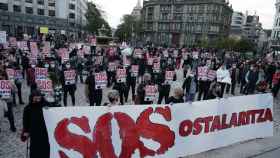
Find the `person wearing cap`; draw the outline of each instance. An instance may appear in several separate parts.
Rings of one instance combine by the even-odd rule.
[[[24,143],[25,142],[29,139],[30,139],[30,158],[49,158],[50,154],[50,146],[49,144],[47,131],[43,115],[43,109],[44,107],[48,107],[48,104],[44,99],[40,91],[36,90],[34,90],[31,94],[29,98],[29,104],[24,108],[23,119],[23,129],[21,135],[21,139]]]

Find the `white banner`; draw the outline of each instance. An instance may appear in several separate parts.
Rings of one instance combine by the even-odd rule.
[[[48,132],[50,147],[50,158],[62,157],[75,158],[90,158],[94,157],[105,158],[121,157],[132,158],[146,157],[169,158],[181,157],[198,153],[230,145],[235,143],[258,138],[273,136],[273,99],[271,94],[262,94],[258,95],[243,96],[224,99],[199,102],[169,105],[164,106],[160,105],[134,106],[94,107],[65,107],[44,109],[44,116]]]

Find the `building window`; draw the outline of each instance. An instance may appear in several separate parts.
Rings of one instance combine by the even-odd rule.
[[[44,10],[45,9],[38,9],[37,12],[38,15],[45,15]]]
[[[74,19],[75,19],[75,14],[74,13],[70,13],[69,16],[69,18]]]
[[[13,7],[13,11],[16,12],[21,12],[21,6],[15,5]]]
[[[25,2],[29,3],[33,3],[33,0],[25,0]]]
[[[0,10],[8,11],[8,4],[6,3],[0,3]]]
[[[44,0],[37,0],[37,3],[40,5],[44,5]]]
[[[26,13],[29,14],[33,14],[33,8],[31,7],[26,7],[25,10]]]
[[[49,10],[49,16],[53,17],[54,15],[55,17],[55,10]]]
[[[75,4],[69,4],[69,9],[74,10],[75,10]]]
[[[53,7],[55,7],[55,3],[56,2],[52,1],[48,3],[48,6]]]

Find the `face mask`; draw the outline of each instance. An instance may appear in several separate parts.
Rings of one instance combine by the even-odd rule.
[[[49,64],[45,64],[44,68],[45,66],[45,68],[49,68]]]
[[[31,65],[32,68],[35,68],[35,65]]]
[[[66,65],[66,68],[69,69],[70,67],[70,65]]]
[[[50,65],[52,69],[53,68],[55,67],[55,64],[52,64]]]
[[[250,70],[253,70],[255,68],[251,67]]]
[[[5,66],[9,66],[9,63],[5,63]]]

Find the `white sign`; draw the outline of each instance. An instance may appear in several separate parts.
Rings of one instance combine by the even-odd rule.
[[[100,73],[95,73],[95,88],[97,89],[101,89],[106,88],[107,84],[107,76],[106,72],[102,72]]]
[[[131,76],[133,77],[137,77],[139,72],[139,65],[132,65],[131,68]]]
[[[6,31],[0,31],[0,43],[6,43],[7,42],[6,39],[7,38]]]
[[[38,80],[43,80],[47,79],[48,73],[48,69],[46,68],[35,68],[35,79]]]
[[[36,80],[36,82],[38,89],[39,89],[41,90],[43,94],[50,96],[53,91],[53,87],[52,80],[46,79],[42,79],[44,80]]]
[[[157,89],[155,85],[146,85],[145,88],[145,96],[144,100],[147,101],[154,101],[154,100],[156,97]]]
[[[165,76],[165,83],[167,84],[171,84],[173,81],[175,73],[174,71],[166,71]]]
[[[119,154],[126,154],[127,158],[151,157],[162,158],[169,158],[182,157],[199,153],[231,145],[235,143],[246,141],[258,138],[263,138],[273,136],[273,99],[271,94],[263,94],[259,95],[255,95],[234,97],[226,99],[212,100],[201,102],[187,103],[170,105],[151,105],[131,106],[131,105],[107,107],[65,107],[44,109],[43,111],[47,129],[50,146],[50,158],[60,157],[65,154],[69,158],[75,158],[80,157],[89,158],[98,157],[102,158],[109,157],[124,157]]]
[[[116,75],[117,81],[118,83],[122,83],[126,82],[126,69],[117,69]]]
[[[64,71],[65,85],[72,85],[76,83],[76,71],[74,70],[67,70],[69,71]]]
[[[0,80],[0,94],[2,99],[7,99],[11,97],[11,95],[12,85],[10,80]]]

